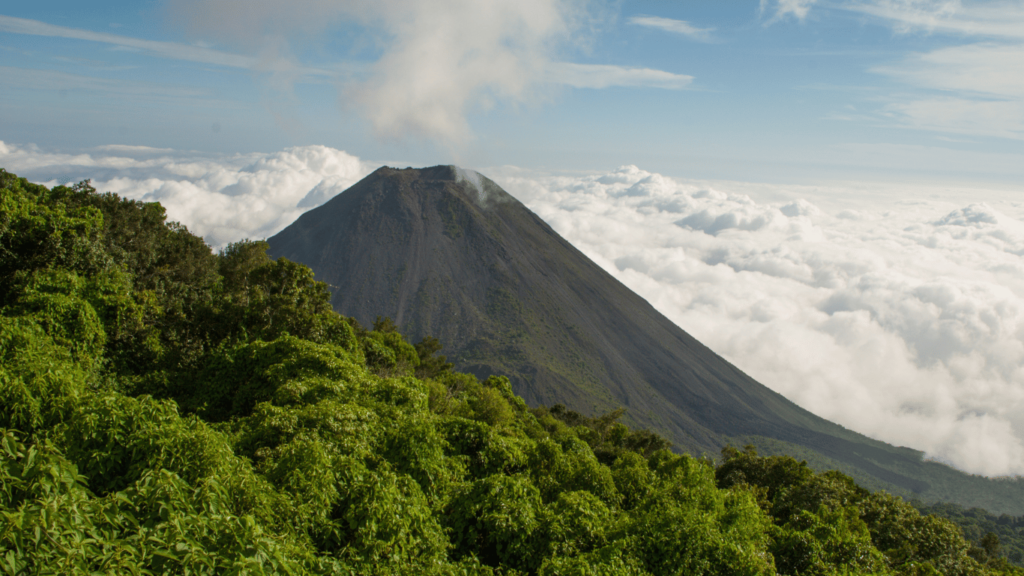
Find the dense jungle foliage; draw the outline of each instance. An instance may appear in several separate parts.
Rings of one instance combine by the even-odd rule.
[[[458,574],[623,575],[702,574],[1021,574],[995,555],[971,546],[957,526],[884,493],[869,493],[838,472],[818,474],[791,458],[727,449],[720,464],[670,452],[661,437],[617,423],[620,412],[589,418],[559,406],[530,410],[502,377],[479,380],[451,370],[434,339],[410,345],[386,318],[368,330],[330,310],[328,290],[303,265],[267,258],[264,242],[239,241],[217,254],[180,224],[167,223],[162,207],[97,193],[87,184],[49,189],[0,172],[0,564],[6,574]]]

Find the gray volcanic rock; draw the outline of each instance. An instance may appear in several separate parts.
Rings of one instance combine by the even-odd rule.
[[[491,374],[509,375],[515,391],[533,405],[561,403],[588,415],[626,406],[628,423],[654,429],[688,452],[716,454],[722,446],[741,436],[773,451],[806,452],[819,462],[842,468],[868,485],[906,494],[927,491],[929,474],[919,452],[874,441],[811,414],[757,382],[701,344],[573,247],[526,207],[487,178],[448,165],[421,169],[380,169],[269,239],[271,255],[307,264],[332,289],[334,310],[368,325],[378,316],[390,316],[413,343],[428,334],[439,338],[457,369],[485,377]]]

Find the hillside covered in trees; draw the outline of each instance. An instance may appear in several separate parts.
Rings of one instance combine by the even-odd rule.
[[[47,189],[0,171],[0,548],[0,570],[7,574],[535,574],[549,575],[676,574],[1021,574],[999,557],[969,543],[957,526],[882,492],[870,493],[839,472],[816,473],[793,458],[726,449],[719,464],[671,452],[661,436],[619,424],[620,411],[590,418],[558,406],[530,409],[500,375],[485,380],[452,371],[433,338],[409,344],[385,318],[368,329],[331,311],[329,293],[306,266],[266,256],[266,243],[242,241],[217,254],[181,225],[166,222],[163,208],[95,192],[88,184]]]

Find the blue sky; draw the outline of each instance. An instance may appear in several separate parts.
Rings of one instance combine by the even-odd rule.
[[[602,170],[632,163],[670,176],[801,183],[847,180],[980,183],[1014,186],[1024,174],[1024,2],[961,2],[921,0],[735,2],[641,0],[621,3],[577,0],[473,1],[362,0],[289,2],[172,0],[82,3],[42,0],[8,4],[0,10],[0,141],[70,150],[114,143],[229,153],[266,152],[296,145],[324,144],[366,159],[417,164],[455,163],[472,167],[510,165],[543,170]]]

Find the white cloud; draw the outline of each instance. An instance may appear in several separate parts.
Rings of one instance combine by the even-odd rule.
[[[698,28],[686,21],[654,16],[641,15],[632,17],[627,21],[631,24],[652,28],[683,35],[699,41],[707,41],[711,39],[711,34],[715,28]]]
[[[885,105],[885,112],[894,116],[905,126],[926,130],[977,136],[986,136],[1020,140],[1024,138],[1024,100],[1003,101],[995,100],[979,100],[950,97],[935,97],[896,101]]]
[[[324,0],[301,0],[289,4],[267,1],[230,0],[214,3],[197,0],[171,0],[168,9],[194,33],[202,37],[234,40],[239,45],[255,51],[287,51],[292,44],[322,37],[334,26],[355,23],[371,33],[381,55],[368,68],[368,77],[343,87],[342,102],[359,108],[379,135],[387,138],[422,137],[457,143],[466,141],[471,135],[466,114],[501,103],[520,103],[531,97],[538,81],[543,79],[556,48],[572,40],[586,0],[498,0],[494,1],[452,0],[429,2],[422,0],[351,0],[335,2]]]
[[[819,415],[881,440],[924,450],[931,457],[986,475],[1024,474],[1024,207],[1016,192],[868,185],[790,187],[752,183],[702,183],[678,181],[629,166],[606,174],[562,176],[538,175],[510,167],[484,171],[546,220],[553,228],[687,331],[763,383]],[[0,142],[0,166],[37,181],[71,181],[91,177],[96,188],[166,205],[169,214],[217,246],[246,237],[261,238],[279,231],[304,211],[326,201],[370,171],[373,166],[343,152],[320,146],[293,148],[274,153],[216,157],[157,149],[111,146],[69,155]]]
[[[914,54],[898,63],[875,67],[871,71],[883,74],[924,87],[945,91],[971,92],[990,97],[1024,99],[1024,74],[1017,72],[1024,69],[1024,45],[986,42],[943,48],[921,54]]]
[[[805,19],[811,7],[818,2],[816,0],[776,0],[775,5],[775,13],[768,23],[773,23],[784,18],[788,15],[792,15],[802,22]],[[760,9],[762,13],[766,11],[770,0],[761,0],[760,5]]]
[[[589,65],[570,63],[551,63],[548,68],[548,77],[551,82],[563,84],[577,88],[606,88],[614,86],[635,87],[653,87],[669,89],[684,89],[693,82],[693,76],[676,74],[648,68],[632,68],[609,65]]]
[[[390,37],[382,57],[375,63],[371,77],[364,83],[349,92],[362,106],[378,133],[391,137],[402,137],[410,133],[427,137],[436,136],[452,142],[463,142],[471,135],[465,115],[473,110],[504,102],[516,103],[529,99],[537,82],[543,79],[555,46],[570,39],[573,33],[575,12],[582,9],[582,2],[542,0],[500,0],[493,2],[450,0],[445,2],[401,1],[381,2],[374,15],[382,20],[385,33]]]

